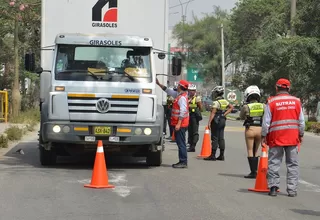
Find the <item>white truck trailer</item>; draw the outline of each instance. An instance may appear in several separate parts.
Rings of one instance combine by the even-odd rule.
[[[58,156],[70,155],[87,150],[96,150],[97,140],[102,140],[106,151],[126,152],[133,156],[145,156],[147,163],[152,166],[161,166],[164,140],[163,129],[164,112],[163,105],[166,101],[166,95],[156,84],[156,74],[166,74],[168,66],[166,55],[168,40],[168,0],[87,0],[83,1],[75,0],[42,0],[41,49],[41,67],[35,68],[33,52],[26,54],[25,69],[41,75],[40,96],[41,124],[39,135],[40,160],[42,165],[54,165]],[[167,81],[166,76],[161,75],[158,79],[165,85]]]

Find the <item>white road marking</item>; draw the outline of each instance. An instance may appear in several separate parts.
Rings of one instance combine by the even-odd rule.
[[[306,186],[307,190],[305,191],[308,191],[320,193],[320,186],[315,184],[313,184],[303,180],[299,180],[299,183]]]
[[[120,196],[124,198],[130,195],[131,194],[131,190],[136,187],[129,186],[127,185],[128,181],[126,177],[126,174],[122,173],[109,173],[109,181],[110,183],[115,185],[115,188],[112,190]]]
[[[128,186],[128,182],[126,174],[122,173],[109,173],[109,183],[116,186],[112,189],[115,193],[124,198],[130,195],[131,195],[132,189],[136,188],[138,187],[132,186]],[[69,180],[66,182],[71,183],[78,183],[83,185],[85,184],[89,184],[91,181],[91,179],[84,179],[80,180]]]
[[[320,193],[320,186],[306,181],[301,179],[300,178],[299,183],[304,186],[305,186],[306,189],[302,190],[304,191],[313,192]],[[286,179],[286,176],[281,176],[282,179]]]

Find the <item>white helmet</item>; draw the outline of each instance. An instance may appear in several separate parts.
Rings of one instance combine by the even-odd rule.
[[[245,99],[247,102],[249,97],[250,96],[254,94],[258,95],[260,99],[261,96],[260,91],[260,89],[255,85],[254,85],[247,87],[247,88],[244,93]]]
[[[189,90],[196,90],[196,85],[192,84],[189,84],[188,89]]]
[[[222,86],[216,86],[212,91],[212,92],[220,94],[220,93],[224,93],[224,87]]]

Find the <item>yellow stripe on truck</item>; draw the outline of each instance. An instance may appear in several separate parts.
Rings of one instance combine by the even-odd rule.
[[[94,98],[97,96],[94,94],[76,94],[70,93],[69,92],[68,97],[75,98]]]
[[[122,95],[116,94],[118,95],[112,95],[111,98],[118,99],[137,99],[140,97],[137,95]]]

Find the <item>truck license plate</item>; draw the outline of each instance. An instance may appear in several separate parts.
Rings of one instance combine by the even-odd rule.
[[[93,136],[85,136],[85,141],[88,142],[95,142],[95,137]]]
[[[112,127],[100,126],[96,127],[94,127],[94,134],[97,135],[111,135],[112,131]]]
[[[109,141],[112,142],[119,142],[120,141],[119,137],[109,137]]]

